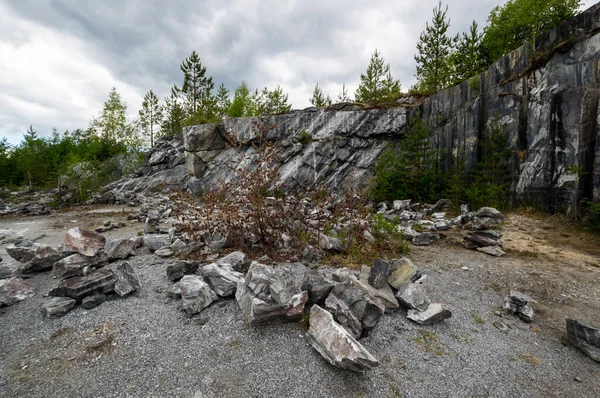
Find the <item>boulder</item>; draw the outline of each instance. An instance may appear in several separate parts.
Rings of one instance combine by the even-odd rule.
[[[390,264],[390,268],[391,272],[387,279],[388,284],[397,290],[401,288],[402,285],[414,275],[416,274],[418,270],[417,268],[410,259],[406,257],[403,257],[395,261]]]
[[[109,293],[113,291],[117,280],[116,276],[112,270],[105,269],[101,269],[84,276],[76,276],[61,281],[50,290],[49,296],[62,297],[70,297],[80,302],[84,297],[98,293]]]
[[[128,262],[124,262],[115,268],[115,274],[117,279],[114,286],[114,290],[118,295],[122,297],[127,295],[141,288],[141,284],[132,267]]]
[[[478,217],[484,217],[496,219],[500,220],[504,220],[504,217],[502,213],[496,209],[491,207],[482,207],[476,212],[475,216]]]
[[[352,282],[368,296],[374,301],[382,305],[387,309],[394,309],[399,308],[399,305],[390,286],[386,284],[382,289],[377,289],[372,286],[368,283],[368,272],[361,272],[360,276],[361,277],[357,278],[353,275],[348,276],[348,280]]]
[[[475,249],[481,247],[496,246],[501,247],[504,245],[499,241],[483,236],[475,234],[469,234],[463,237],[463,246],[468,249]]]
[[[470,219],[469,224],[470,229],[475,230],[488,230],[493,229],[497,227],[501,224],[503,220],[497,218],[487,217],[480,217],[476,216]]]
[[[32,297],[35,293],[30,283],[20,278],[14,277],[0,280],[0,307],[10,306],[27,298]]]
[[[391,272],[391,268],[389,263],[379,258],[375,258],[375,259],[371,268],[368,280],[369,284],[374,287],[378,289],[384,288],[387,283],[386,281],[389,276]]]
[[[394,200],[393,203],[393,209],[396,211],[402,211],[407,209],[408,208],[409,208],[411,200],[409,199],[405,200]]]
[[[106,295],[104,294],[95,294],[91,296],[88,296],[83,299],[81,304],[83,308],[87,309],[91,309],[103,303],[106,299]]]
[[[373,368],[379,365],[378,360],[371,354],[354,338],[341,326],[335,322],[332,314],[315,304],[310,311],[310,326],[306,336],[312,347],[325,359],[334,366],[360,373]]]
[[[407,314],[407,318],[413,321],[422,325],[430,325],[439,322],[452,316],[452,312],[439,303],[431,303],[425,311],[409,310]]]
[[[309,298],[309,302],[313,304],[323,304],[332,289],[337,284],[333,280],[329,279],[322,273],[315,270],[311,270],[305,274],[301,289],[308,292]]]
[[[60,279],[65,279],[74,276],[80,276],[85,275],[93,271],[93,269],[102,266],[107,262],[108,258],[107,254],[101,250],[95,256],[91,257],[86,256],[76,253],[62,259],[54,264],[52,274],[53,278]]]
[[[63,253],[50,246],[37,243],[35,243],[29,246],[10,246],[6,248],[7,253],[13,258],[19,262],[24,263],[20,268],[20,272],[24,274],[47,271],[53,267],[54,263],[60,260],[68,255],[68,253]]]
[[[236,251],[229,254],[216,260],[215,263],[218,265],[228,265],[232,267],[235,271],[242,272],[247,272],[251,262],[246,255],[246,254],[240,251]]]
[[[568,342],[595,361],[600,363],[600,330],[584,324],[576,320],[570,319],[566,319],[567,338]]]
[[[105,247],[106,242],[106,238],[102,235],[94,231],[80,229],[78,226],[69,230],[66,235],[63,246],[65,252],[76,252],[88,257],[92,257]]]
[[[319,248],[326,251],[341,252],[342,250],[342,241],[338,238],[332,237],[327,235],[323,233],[320,233],[318,239]]]
[[[191,316],[200,312],[217,299],[217,295],[210,287],[210,286],[199,277],[195,275],[186,275],[180,280],[180,285],[182,300],[182,310]]]
[[[13,277],[14,273],[13,271],[9,266],[5,265],[0,265],[0,279],[7,279]]]
[[[396,295],[396,299],[397,298],[400,305],[407,309],[414,309],[422,312],[427,309],[431,302],[422,284],[414,283],[409,283],[404,284],[399,290]]]
[[[193,274],[198,270],[200,264],[197,262],[179,262],[174,264],[168,265],[166,270],[168,279],[171,281],[176,281],[182,278],[184,275]]]
[[[68,312],[75,306],[77,300],[67,297],[49,297],[45,302],[42,307],[41,311],[43,315],[47,318],[55,318],[64,316]]]
[[[213,290],[221,297],[228,297],[234,295],[239,282],[243,281],[244,275],[236,271],[229,265],[212,263],[201,268],[200,271],[201,275],[205,278]]]
[[[108,261],[113,261],[121,259],[125,259],[130,256],[135,255],[135,250],[137,246],[137,242],[133,239],[126,239],[116,239],[109,241],[106,245],[104,250],[108,257]]]
[[[412,239],[412,243],[417,246],[427,246],[436,241],[440,239],[440,235],[429,232],[424,232],[417,235]]]
[[[150,235],[144,235],[143,239],[144,245],[148,247],[148,248],[152,253],[166,246],[170,246],[170,239],[168,235],[157,235],[154,234]]]
[[[346,328],[354,338],[359,339],[360,337],[368,335],[369,331],[374,328],[385,312],[385,307],[373,300],[361,290],[350,282],[336,285],[332,290],[325,301],[325,308],[332,314],[336,321]]]

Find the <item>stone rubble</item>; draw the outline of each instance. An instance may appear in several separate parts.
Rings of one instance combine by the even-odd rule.
[[[517,315],[522,321],[529,323],[533,322],[534,318],[534,312],[532,308],[527,304],[532,303],[537,303],[537,301],[528,295],[515,290],[511,290],[509,294],[505,299],[503,306],[504,311],[509,314]]]

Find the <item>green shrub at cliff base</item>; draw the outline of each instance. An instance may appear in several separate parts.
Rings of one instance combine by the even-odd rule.
[[[508,135],[507,137],[505,126],[500,125],[498,114],[488,125],[488,128],[480,136],[479,141],[481,160],[477,163],[473,173],[474,178],[471,184],[466,190],[466,196],[472,208],[478,208],[484,206],[489,206],[503,208],[507,206],[510,181],[510,169],[509,165],[510,157],[510,151],[508,147]]]
[[[588,199],[583,199],[581,202],[581,212],[584,223],[594,230],[595,233],[600,233],[600,203],[596,202],[589,201]]]
[[[375,167],[375,177],[371,195],[373,201],[379,201],[409,198],[418,201],[431,201],[438,200],[441,192],[442,182],[442,177],[438,169],[438,152],[434,149],[429,141],[430,133],[428,129],[418,112],[411,122],[404,138],[398,146],[389,145],[381,154]]]

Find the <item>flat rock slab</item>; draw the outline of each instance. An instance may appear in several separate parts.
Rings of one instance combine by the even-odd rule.
[[[179,262],[174,264],[168,265],[166,269],[168,279],[171,281],[176,281],[180,279],[185,275],[194,274],[198,269],[200,264],[197,262]]]
[[[430,325],[439,322],[452,316],[452,312],[439,303],[431,303],[425,311],[421,312],[417,310],[409,310],[407,314],[407,318],[413,321],[423,325]]]
[[[393,309],[400,308],[397,299],[396,299],[392,290],[389,285],[385,284],[384,288],[380,289],[376,289],[368,283],[368,274],[364,273],[361,273],[360,278],[357,278],[353,275],[349,275],[348,279],[353,283],[367,295],[376,302],[380,303],[387,309]]]
[[[63,253],[51,246],[35,243],[29,246],[11,246],[6,249],[7,253],[13,258],[19,262],[24,263],[20,268],[20,272],[27,274],[46,271],[52,268],[54,263],[60,260],[68,255],[68,253]]]
[[[101,269],[85,276],[78,276],[66,279],[60,282],[50,290],[49,295],[57,297],[70,297],[80,302],[84,297],[98,293],[109,293],[113,291],[117,278],[113,270]]]
[[[94,294],[96,295],[88,296],[83,299],[81,304],[83,308],[87,309],[91,309],[103,303],[106,299],[106,295],[102,294]]]
[[[570,344],[577,348],[595,361],[600,363],[600,330],[586,325],[578,321],[571,319],[567,319],[566,322],[567,334],[567,338]]]
[[[388,262],[376,257],[370,270],[368,281],[370,285],[378,289],[384,288],[387,285],[386,280],[391,272],[390,264]]]
[[[34,295],[34,290],[30,283],[20,278],[14,277],[0,280],[0,307],[10,306],[20,301],[22,301]]]
[[[391,272],[387,279],[388,284],[397,290],[400,289],[405,282],[414,275],[415,275],[418,269],[417,269],[411,260],[406,257],[404,257],[390,264]]]
[[[144,245],[148,247],[148,248],[152,253],[166,246],[170,246],[170,239],[168,235],[157,235],[154,234],[150,235],[144,235],[143,239]]]
[[[483,253],[496,257],[500,257],[506,254],[499,246],[489,246],[485,247],[477,247],[476,250]]]
[[[88,230],[84,230],[78,227],[69,230],[65,236],[64,245],[64,251],[76,252],[88,257],[92,257],[105,247],[106,242],[106,238],[102,235],[94,231]]]
[[[91,257],[76,253],[62,259],[53,265],[52,276],[57,279],[64,279],[75,276],[82,276],[90,273],[93,269],[106,263],[109,257],[103,251],[99,251],[95,256]]]
[[[106,252],[109,261],[112,261],[120,259],[125,259],[130,256],[135,254],[135,250],[137,246],[137,242],[132,239],[115,239],[108,242],[105,247],[104,251]]]
[[[332,314],[315,304],[310,311],[310,326],[306,336],[312,347],[333,366],[361,373],[379,365],[379,361],[371,354],[349,333],[341,326],[335,322]]]
[[[75,306],[76,300],[71,298],[65,297],[49,297],[43,305],[41,311],[43,315],[47,318],[55,318],[64,316],[68,312]]]

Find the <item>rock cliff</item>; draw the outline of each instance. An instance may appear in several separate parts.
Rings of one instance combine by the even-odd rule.
[[[256,156],[255,145],[261,145],[265,139],[280,146],[281,181],[288,190],[313,188],[321,182],[336,190],[370,182],[377,158],[387,143],[401,140],[410,121],[418,111],[431,128],[433,145],[440,150],[444,170],[451,165],[452,155],[464,149],[470,169],[482,156],[477,143],[489,122],[498,117],[507,134],[511,151],[511,189],[513,202],[523,201],[554,211],[576,211],[581,198],[600,200],[600,145],[598,126],[600,122],[599,98],[600,94],[600,3],[538,38],[533,44],[522,47],[500,59],[482,74],[454,87],[439,92],[420,102],[404,98],[396,108],[366,109],[356,104],[338,104],[325,109],[310,108],[272,117],[226,118],[222,124],[194,126],[183,129],[183,145],[160,142],[148,157],[148,166],[143,171],[145,183],[116,183],[120,195],[127,190],[141,190],[145,184],[154,187],[164,178],[167,185],[177,183],[194,191],[210,189],[219,181],[226,181],[237,167],[247,165],[249,160]],[[185,152],[185,167],[182,159]]]

